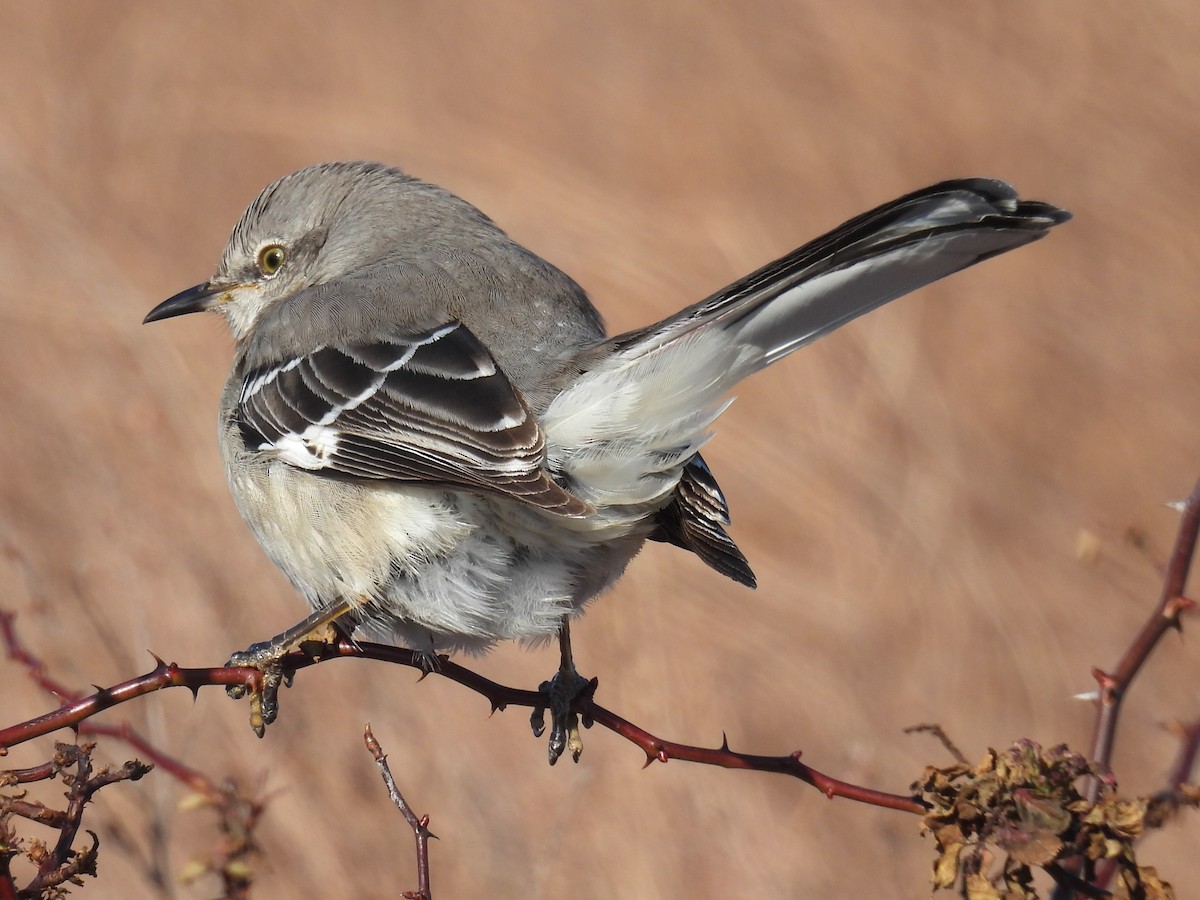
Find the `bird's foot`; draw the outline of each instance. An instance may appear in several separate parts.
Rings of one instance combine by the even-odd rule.
[[[323,650],[336,642],[344,633],[335,622],[350,608],[336,605],[317,611],[301,622],[267,641],[257,643],[232,655],[226,663],[227,667],[245,667],[257,669],[262,673],[261,686],[253,690],[244,684],[232,685],[226,688],[228,696],[236,700],[250,694],[250,726],[257,736],[263,738],[267,726],[276,720],[279,710],[278,694],[281,686],[290,686],[294,672],[284,667],[283,660],[293,649],[300,649],[314,659],[320,657]]]
[[[580,727],[591,728],[592,720],[585,714],[581,717],[574,707],[581,701],[590,700],[596,689],[598,682],[595,678],[589,680],[579,675],[572,666],[568,669],[562,669],[549,680],[539,685],[539,693],[545,697],[545,704],[535,707],[531,715],[530,722],[535,737],[540,737],[545,732],[545,713],[548,708],[551,715],[551,729],[548,744],[548,758],[550,765],[554,765],[566,750],[570,750],[573,762],[578,762],[583,749]]]

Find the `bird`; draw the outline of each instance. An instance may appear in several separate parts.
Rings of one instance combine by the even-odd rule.
[[[518,243],[479,209],[445,189],[377,162],[333,162],[303,168],[269,184],[242,213],[211,277],[153,307],[145,323],[211,309],[225,317],[236,343],[232,369],[219,403],[219,446],[235,505],[267,554],[306,599],[314,614],[242,660],[268,669],[299,636],[328,623],[410,648],[434,660],[437,653],[480,652],[500,641],[559,639],[563,662],[544,688],[554,700],[550,758],[583,749],[569,705],[580,681],[570,654],[569,620],[613,584],[648,540],[679,546],[733,581],[752,588],[756,577],[729,532],[729,505],[701,452],[736,383],[872,309],[971,265],[1039,239],[1071,215],[1050,203],[1024,200],[1004,181],[976,177],[940,182],[874,208],[653,325],[611,337],[584,290],[569,276]]]

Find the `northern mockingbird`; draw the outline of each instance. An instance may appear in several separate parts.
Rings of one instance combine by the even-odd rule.
[[[439,187],[373,162],[318,164],[268,185],[241,215],[212,278],[155,306],[145,322],[213,308],[224,315],[237,342],[232,372],[221,397],[218,438],[236,506],[264,548],[317,612],[283,639],[336,619],[422,652],[482,650],[499,640],[561,637],[564,653],[561,678],[573,678],[566,621],[615,581],[648,538],[680,546],[739,583],[754,586],[754,575],[726,530],[727,502],[699,453],[736,382],[869,310],[970,265],[1040,238],[1070,215],[1049,204],[1022,200],[1004,181],[969,179],[936,184],[875,208],[657,324],[610,339],[584,291],[563,272],[516,243],[477,208]],[[553,707],[558,754],[570,725],[562,701]],[[281,639],[253,660],[268,664],[288,647]]]

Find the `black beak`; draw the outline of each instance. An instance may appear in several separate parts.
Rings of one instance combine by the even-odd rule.
[[[215,304],[217,296],[227,288],[208,281],[185,290],[169,298],[152,309],[143,320],[144,324],[181,315],[207,310]]]

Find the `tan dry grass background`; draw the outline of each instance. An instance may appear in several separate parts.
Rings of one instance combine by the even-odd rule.
[[[994,175],[1073,210],[1078,218],[1045,241],[951,279],[856,323],[746,385],[707,453],[735,509],[735,535],[758,569],[760,590],[744,592],[673,549],[652,546],[576,631],[582,668],[601,677],[601,701],[663,736],[769,754],[803,749],[806,761],[837,776],[900,792],[943,751],[903,726],[939,720],[972,757],[1020,737],[1086,748],[1092,714],[1070,695],[1090,688],[1089,667],[1112,663],[1152,603],[1176,518],[1162,503],[1183,495],[1200,470],[1200,329],[1196,293],[1200,11],[1191,3],[657,3],[23,4],[0,5],[0,405],[7,448],[0,483],[0,590],[31,645],[69,682],[108,684],[148,668],[147,648],[183,664],[211,664],[294,621],[302,606],[236,518],[219,470],[212,422],[231,342],[217,319],[139,326],[154,302],[207,276],[242,206],[271,178],[317,160],[378,157],[457,190],[587,287],[615,330],[662,317],[870,205],[946,176]],[[386,897],[413,886],[409,833],[390,808],[359,734],[370,719],[415,807],[432,815],[437,897],[923,897],[933,849],[910,816],[836,801],[783,779],[673,764],[640,772],[640,751],[605,733],[589,732],[583,763],[549,769],[519,710],[488,719],[485,702],[449,684],[374,664],[334,664],[303,674],[264,742],[248,733],[244,709],[215,691],[154,696],[117,711],[189,764],[272,790],[258,897]],[[81,897],[161,897],[111,831],[115,824],[145,854],[152,823],[165,827],[174,869],[213,840],[205,812],[175,813],[180,788],[161,775],[104,792],[88,816],[103,838],[100,877]],[[1176,750],[1164,722],[1200,715],[1196,644],[1189,634],[1167,640],[1130,695],[1115,764],[1130,793],[1156,789]],[[1200,891],[1195,815],[1144,843],[1144,856],[1187,897]],[[532,687],[553,668],[553,654],[507,647],[478,663],[486,674]],[[0,718],[11,723],[49,706],[7,665]],[[1100,557],[1086,565],[1073,552],[1082,528],[1101,537]],[[12,766],[46,756],[47,742],[12,755]],[[1121,540],[1131,527],[1146,534],[1148,554]],[[212,880],[176,895],[213,896]]]

